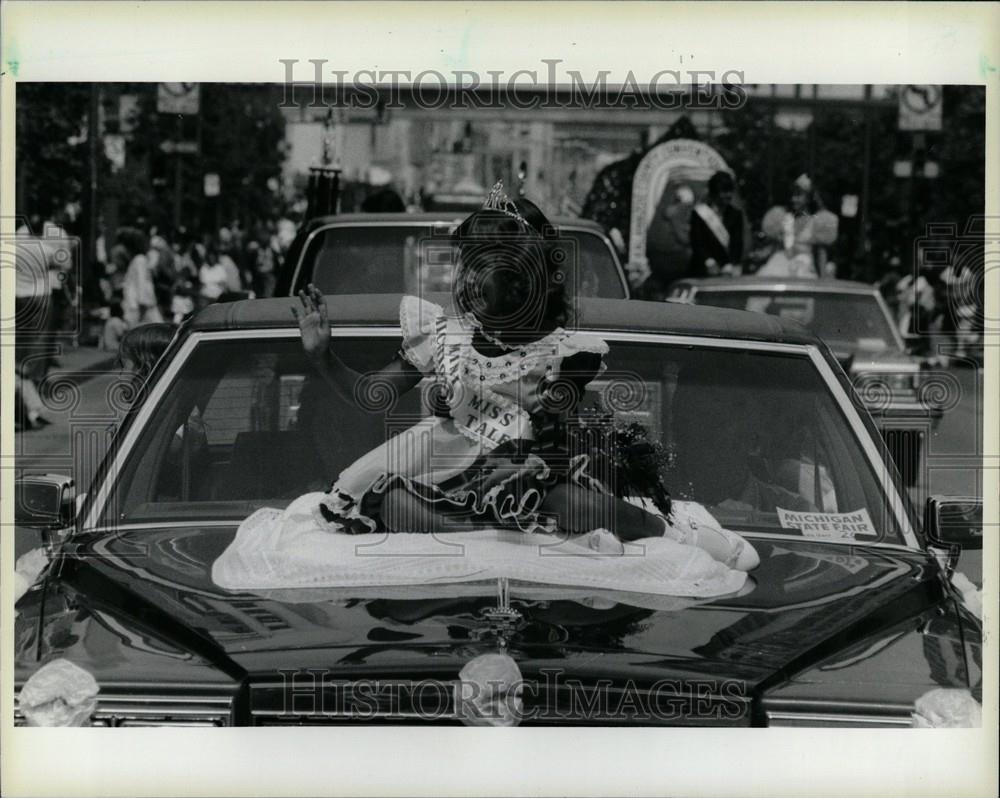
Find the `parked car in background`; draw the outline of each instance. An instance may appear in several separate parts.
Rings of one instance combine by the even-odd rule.
[[[311,282],[325,293],[423,293],[449,290],[455,263],[455,253],[449,237],[464,217],[443,212],[435,213],[369,213],[322,216],[310,220],[303,226],[291,247],[276,284],[275,296],[294,295]],[[571,293],[578,296],[623,299],[629,296],[628,283],[614,246],[599,225],[587,220],[555,217],[552,222],[559,232],[555,240],[565,251],[565,274]]]
[[[826,343],[849,376],[869,410],[876,419],[908,486],[916,483],[926,449],[925,441],[943,415],[940,373],[931,370],[928,361],[908,350],[877,287],[860,282],[826,279],[767,278],[748,276],[736,278],[723,277],[681,280],[673,284],[668,297],[670,301],[759,312],[802,323]]]
[[[232,591],[213,582],[213,564],[230,545],[240,522],[262,507],[282,508],[307,491],[324,490],[348,463],[427,411],[430,393],[416,389],[400,397],[372,395],[365,407],[332,393],[305,358],[288,297],[211,305],[185,326],[122,424],[92,485],[78,498],[69,480],[50,474],[17,482],[17,523],[47,530],[51,560],[17,604],[13,658],[17,691],[45,663],[65,660],[90,673],[99,687],[91,725],[254,725],[464,722],[453,688],[476,658],[501,651],[523,678],[523,724],[606,724],[740,726],[911,726],[915,708],[939,687],[981,699],[981,623],[949,579],[962,551],[982,546],[981,501],[936,497],[918,511],[910,502],[871,419],[825,344],[779,316],[649,302],[579,299],[579,327],[609,342],[608,370],[588,386],[583,405],[642,422],[670,453],[665,479],[675,501],[689,501],[750,541],[761,559],[737,593],[699,600],[646,595],[627,583],[604,588],[501,579],[453,584],[442,574],[415,585]],[[399,345],[398,294],[328,296],[333,348],[352,368],[364,374],[390,360]]]

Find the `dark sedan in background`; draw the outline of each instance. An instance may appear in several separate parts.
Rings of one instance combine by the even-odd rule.
[[[774,278],[749,276],[736,278],[723,277],[681,280],[673,284],[668,297],[669,301],[753,311],[796,321],[805,325],[827,344],[851,379],[859,395],[879,424],[896,461],[909,485],[915,484],[919,476],[926,438],[942,417],[943,376],[924,358],[911,353],[895,325],[889,310],[877,288],[865,283],[832,279]]]
[[[449,237],[464,217],[443,212],[433,213],[363,213],[322,216],[311,219],[303,226],[292,245],[276,284],[275,296],[293,295],[312,282],[325,293],[407,293],[415,295],[449,290],[454,271],[455,255]],[[551,221],[558,232],[554,239],[563,249],[564,275],[571,293],[578,296],[623,299],[629,296],[628,283],[614,246],[598,224],[582,219],[556,217]]]

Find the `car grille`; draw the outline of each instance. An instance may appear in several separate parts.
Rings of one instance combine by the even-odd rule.
[[[115,728],[168,726],[173,727],[222,727],[231,725],[232,700],[229,696],[186,698],[179,697],[135,696],[121,697],[100,695],[97,709],[91,717],[90,726]],[[15,726],[27,726],[26,721],[20,709],[15,707]]]
[[[436,724],[453,725],[461,723],[452,682],[429,680],[424,681],[381,680],[369,682],[327,682],[314,687],[261,684],[250,687],[252,724],[264,726],[370,724]],[[522,695],[521,726],[546,725],[749,726],[751,717],[749,698],[739,695],[720,697],[717,691],[684,692],[671,685],[667,691],[604,683],[557,685],[529,681],[524,684]]]

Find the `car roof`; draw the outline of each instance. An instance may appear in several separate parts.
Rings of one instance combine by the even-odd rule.
[[[683,278],[675,281],[673,285],[687,285],[706,290],[724,290],[728,288],[741,290],[779,288],[787,290],[794,290],[822,292],[870,293],[878,289],[873,285],[865,282],[823,278],[811,278],[775,277],[750,275],[738,277],[729,277]]]
[[[675,303],[614,299],[579,298],[577,302],[575,328],[601,332],[667,333],[684,336],[695,336],[805,345],[819,343],[818,339],[803,326],[793,321],[774,316],[745,311]],[[185,332],[226,331],[285,328],[293,328],[296,324],[291,308],[301,304],[296,297],[283,297],[211,304],[185,325]],[[398,326],[401,294],[341,294],[326,296],[329,315],[335,326],[370,327]],[[449,294],[430,294],[426,299],[446,307],[452,302]]]
[[[398,222],[402,225],[430,225],[436,223],[459,223],[468,217],[468,213],[460,212],[380,212],[378,213],[349,213],[319,216],[311,219],[306,223],[305,228],[311,231],[317,228],[332,225],[342,226],[380,224]],[[555,216],[548,219],[555,227],[584,230],[605,236],[604,227],[592,220],[565,216]]]

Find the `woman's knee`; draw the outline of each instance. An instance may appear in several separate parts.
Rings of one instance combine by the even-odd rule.
[[[541,506],[543,513],[555,519],[559,527],[572,533],[581,533],[609,525],[612,514],[608,500],[610,498],[582,488],[566,485],[557,485],[550,490]]]

